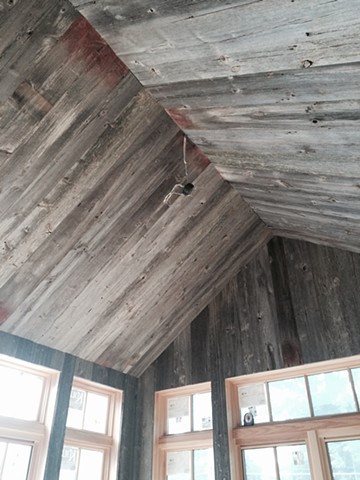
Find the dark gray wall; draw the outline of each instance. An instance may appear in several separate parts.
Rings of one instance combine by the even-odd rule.
[[[61,372],[57,394],[55,411],[49,445],[44,480],[56,480],[59,474],[69,400],[73,377],[75,376],[123,390],[124,394],[121,434],[121,442],[119,456],[119,467],[118,480],[128,480],[133,478],[134,459],[135,425],[138,388],[138,380],[130,375],[125,375],[117,371],[97,365],[68,354],[42,346],[16,336],[0,331],[0,353],[14,357],[29,362],[57,370]]]
[[[352,355],[360,353],[360,255],[299,241],[274,238],[253,261],[236,276],[196,319],[157,360],[141,379],[141,394],[139,398],[139,410],[143,413],[138,418],[137,448],[142,451],[136,479],[151,480],[153,408],[153,391],[211,380],[212,384],[214,419],[214,444],[217,480],[228,480],[230,476],[228,449],[224,380],[228,377]]]

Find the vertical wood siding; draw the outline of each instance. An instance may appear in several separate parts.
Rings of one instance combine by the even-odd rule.
[[[341,357],[360,353],[360,255],[354,253],[294,240],[275,238],[258,255],[255,259],[239,272],[188,328],[182,333],[141,378],[143,396],[140,400],[144,406],[154,391],[211,380],[212,384],[214,419],[214,446],[216,465],[216,480],[230,479],[224,381],[226,377],[252,373]],[[151,480],[152,425],[153,411],[151,400],[148,407],[143,409],[143,417],[139,419],[142,430],[143,450],[141,457],[141,480]]]

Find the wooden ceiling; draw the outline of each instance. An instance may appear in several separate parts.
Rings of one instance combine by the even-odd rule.
[[[182,132],[86,20],[67,1],[49,0],[8,0],[0,3],[0,323],[3,330],[123,371],[138,375],[160,354],[271,236],[271,232],[236,191],[219,174],[197,146],[188,141],[184,144]],[[190,196],[181,194],[183,187],[176,187],[174,195],[168,196],[179,183],[191,183],[195,186]]]
[[[309,0],[224,1],[116,0],[73,1],[78,11],[66,0],[1,0],[0,5],[0,329],[138,376],[177,336],[274,233],[328,244],[360,252],[360,67],[358,0],[317,1]],[[195,185],[190,196],[181,193],[186,182]],[[184,154],[184,135],[175,122],[189,135]]]
[[[162,104],[177,123],[204,152],[224,178],[231,182],[274,233],[360,251],[360,29],[359,0],[180,0],[72,0],[151,93]]]

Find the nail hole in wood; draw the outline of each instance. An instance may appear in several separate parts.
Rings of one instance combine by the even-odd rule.
[[[304,62],[303,60],[303,68],[308,68],[312,66],[313,65],[313,61],[309,60],[305,60]]]

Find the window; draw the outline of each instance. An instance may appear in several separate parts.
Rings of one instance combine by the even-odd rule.
[[[213,436],[212,431],[212,411],[210,383],[157,392],[155,398],[155,432],[153,474],[153,480],[214,480]]]
[[[360,384],[360,355],[349,358],[234,378],[226,380],[229,429],[232,463],[232,476],[244,480],[304,480],[347,479],[360,480]]]
[[[35,480],[43,477],[46,459],[46,454],[55,403],[58,373],[46,368],[37,366],[1,355],[0,360],[0,382],[1,386],[0,405],[0,479],[5,480]]]
[[[88,479],[99,480],[115,479],[117,472],[117,453],[119,448],[121,407],[121,391],[87,381],[76,379],[73,383],[70,399],[65,440],[62,457],[60,480],[84,480]]]

